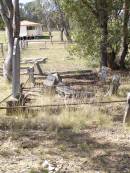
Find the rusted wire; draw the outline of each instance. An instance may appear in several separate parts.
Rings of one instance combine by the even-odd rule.
[[[96,104],[94,105],[103,104],[118,103],[124,103],[127,101],[125,100],[117,100],[115,101],[108,101],[94,102],[90,102],[78,103],[64,104],[59,104],[45,105],[36,105],[24,106],[20,106],[6,107],[0,107],[0,109],[5,109],[3,110],[8,109],[14,109],[29,108],[39,108],[54,107],[65,107],[69,106],[67,107],[72,106],[76,106],[81,105],[79,106],[84,105],[92,105]]]

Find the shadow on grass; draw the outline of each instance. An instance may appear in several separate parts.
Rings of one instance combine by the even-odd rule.
[[[93,169],[109,173],[114,173],[121,172],[119,173],[127,172],[129,173],[130,171],[130,147],[123,145],[116,144],[111,142],[106,142],[104,139],[104,142],[99,142],[96,138],[92,138],[90,133],[84,133],[78,134],[66,131],[61,131],[58,136],[58,140],[57,144],[59,145],[61,144],[65,144],[67,149],[66,153],[68,151],[74,152],[77,156],[78,157],[89,158],[90,160],[89,165],[86,166],[87,170],[85,170],[85,166],[87,163],[86,161],[84,164],[84,171],[87,171],[89,168],[90,170]]]
[[[84,158],[86,159],[82,164],[81,166],[83,171],[86,172],[90,170],[102,172],[113,173],[125,173],[123,172],[129,173],[130,171],[130,148],[129,144],[123,144],[125,143],[120,144],[112,142],[108,142],[107,139],[103,138],[99,136],[93,137],[92,138],[91,133],[93,133],[93,128],[88,127],[86,130],[79,133],[75,133],[70,129],[61,129],[57,132],[43,131],[26,131],[14,132],[8,136],[12,135],[12,140],[22,141],[20,143],[20,147],[23,148],[34,148],[39,146],[37,145],[41,145],[49,149],[53,150],[55,147],[61,150],[59,153],[52,153],[52,155],[56,155],[54,154],[60,155],[64,158],[65,154],[67,156],[68,154],[68,159],[70,160],[69,156],[70,154],[79,159]],[[47,140],[52,141],[54,145],[48,146],[45,144]],[[26,139],[26,141],[23,140]],[[96,132],[96,127],[95,130]]]

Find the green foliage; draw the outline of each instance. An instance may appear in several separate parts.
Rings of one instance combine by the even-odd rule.
[[[99,53],[100,35],[100,31],[98,27],[97,20],[91,12],[86,6],[82,6],[80,2],[81,1],[73,1],[69,0],[66,2],[67,1],[62,1],[61,4],[64,10],[71,16],[72,34],[73,39],[76,41],[76,45],[71,48],[70,51],[73,54],[75,54],[81,57],[81,58],[83,57],[87,59],[87,60],[94,61],[99,63]],[[82,7],[82,11],[81,9]]]
[[[21,20],[28,20],[38,22],[42,24],[43,24],[44,27],[47,28],[47,23],[49,20],[50,27],[53,28],[57,29],[57,26],[61,25],[60,24],[60,17],[55,5],[54,1],[52,0],[37,0],[24,4],[20,3],[20,8]]]
[[[0,18],[0,30],[4,30],[5,26],[3,21],[1,17]]]
[[[77,44],[71,50],[71,52],[85,58],[91,60],[89,61],[94,61],[99,62],[100,52],[100,46],[102,35],[102,26],[101,28],[102,19],[99,17],[100,9],[99,3],[103,3],[105,2],[101,0],[99,1],[95,0],[97,1],[91,0],[93,1],[87,0],[82,1],[76,0],[69,0],[63,1],[65,0],[59,0],[60,3],[63,9],[70,17],[71,18],[72,32],[73,37]],[[113,0],[106,0],[107,6],[103,9],[107,11],[108,17],[108,47],[112,49],[117,53],[119,52],[122,34],[122,13],[123,1],[121,0],[116,1],[118,0],[111,1]]]

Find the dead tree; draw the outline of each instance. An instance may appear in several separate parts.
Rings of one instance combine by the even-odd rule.
[[[14,38],[18,38],[19,37],[20,27],[20,23],[19,6],[19,0],[1,0],[0,3],[0,13],[4,22],[6,26],[6,30],[8,39],[8,52],[6,57],[5,60],[3,67],[3,74],[5,78],[9,81],[12,81],[12,66],[13,52],[14,42]],[[17,46],[17,49],[19,49],[19,46]],[[19,56],[18,54],[16,55]],[[18,58],[20,57],[16,57]]]

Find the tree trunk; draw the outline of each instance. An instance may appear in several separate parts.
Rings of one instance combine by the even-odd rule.
[[[122,30],[123,35],[122,33],[123,37],[122,35],[121,45],[118,57],[119,59],[118,61],[120,68],[124,69],[125,67],[125,59],[128,52],[128,43],[129,45],[128,41],[128,37],[129,33],[128,29],[128,25],[130,13],[129,12],[130,6],[130,2],[129,0],[125,0],[124,4],[124,8],[122,9],[124,9],[123,24],[123,32]]]
[[[67,21],[65,22],[64,23],[64,32],[68,42],[72,42],[72,41],[69,30],[69,22],[67,25]]]
[[[13,30],[11,24],[9,24],[11,25],[7,27],[7,31],[8,41],[8,50],[7,54],[5,58],[5,61],[3,67],[3,74],[4,78],[10,82],[12,81],[12,64],[13,50],[14,40],[12,32],[13,34]]]
[[[20,26],[20,20],[19,5],[19,0],[14,0],[14,19],[13,17],[14,23],[14,39],[13,54],[13,59],[12,61],[13,65],[12,63],[13,71],[12,69],[13,75],[13,81],[12,79],[13,85],[13,97],[16,98],[20,96],[20,49],[19,42]]]
[[[98,9],[99,7],[98,12],[99,10],[98,14],[99,13],[98,15],[100,28],[101,28],[101,41],[100,45],[101,61],[101,66],[106,66],[106,67],[108,66],[107,62],[108,54],[107,47],[108,49],[108,15],[107,2],[103,0],[99,0],[98,3]]]
[[[45,17],[45,21],[48,32],[50,37],[52,36],[51,28],[50,23],[50,17],[45,7],[44,8],[44,4],[42,7],[44,11],[43,16]]]
[[[13,45],[14,41],[13,36],[13,5],[11,0],[1,0],[0,3],[0,12],[3,20],[6,26],[7,31],[8,43],[8,50],[3,67],[3,75],[5,78],[6,79],[10,82],[12,79],[12,63],[13,49]]]
[[[60,3],[56,0],[54,1],[56,6],[57,6],[59,12],[60,18],[61,28],[64,29],[64,33],[67,39],[67,41],[72,42],[71,36],[69,30],[69,22],[68,22],[66,17],[64,13],[61,8]],[[61,41],[62,39],[62,34],[61,36]]]
[[[106,66],[107,67],[108,66],[107,61],[108,63],[107,57],[108,59],[107,46],[108,43],[107,42],[108,34],[107,29],[107,25],[105,24],[104,23],[102,29],[101,27],[102,32],[102,36],[100,48],[101,54],[101,66]]]
[[[19,0],[1,0],[0,3],[0,12],[4,22],[6,26],[8,41],[8,52],[6,57],[5,60],[3,67],[3,74],[6,79],[10,82],[12,81],[12,65],[13,53],[14,41],[14,37],[15,37],[19,38],[20,26],[20,22],[19,5]],[[17,49],[19,49],[19,46],[17,46]],[[17,57],[20,59],[20,56]],[[19,53],[19,50],[18,51]]]
[[[119,69],[119,66],[116,62],[116,50],[115,52],[114,48],[108,48],[110,49],[107,56],[107,63],[109,68],[113,70],[115,70]]]
[[[60,33],[61,42],[65,41],[64,40],[64,28],[61,28],[61,35]]]

